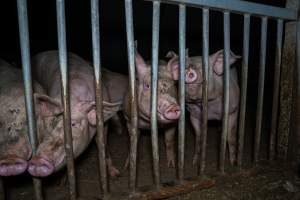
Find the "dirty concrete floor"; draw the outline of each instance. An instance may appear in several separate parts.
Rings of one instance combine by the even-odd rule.
[[[206,177],[216,180],[215,187],[205,190],[192,192],[188,194],[170,198],[174,200],[184,199],[189,200],[195,199],[228,200],[255,200],[264,199],[275,200],[280,199],[293,200],[300,199],[300,185],[295,176],[295,169],[292,164],[276,163],[270,163],[266,161],[266,145],[261,146],[261,160],[257,168],[253,168],[251,162],[251,149],[252,145],[251,134],[246,137],[245,149],[246,149],[243,169],[240,173],[235,167],[230,167],[227,159],[226,174],[222,176],[217,172],[218,147],[220,132],[220,128],[216,128],[214,123],[209,129],[208,139]],[[97,149],[95,143],[92,143],[85,153],[76,160],[76,167],[78,189],[81,199],[99,199],[100,191],[100,186],[98,180]],[[110,180],[110,191],[120,199],[125,195],[128,188],[128,171],[122,169],[127,153],[128,136],[126,132],[119,136],[115,132],[110,131],[109,143],[112,156],[116,166],[122,171],[121,176]],[[138,168],[138,186],[152,185],[153,184],[151,158],[151,138],[149,132],[143,132],[139,143]],[[28,200],[34,199],[34,196],[30,178],[26,173],[25,175],[9,178],[5,178],[5,183],[8,200]],[[50,177],[43,179],[44,191],[47,200],[67,199],[67,191],[66,170],[63,170]],[[191,165],[194,148],[193,144],[194,136],[187,127],[186,139],[185,162],[185,177],[191,177],[196,175],[196,169]],[[162,133],[159,137],[161,177],[163,182],[172,180],[176,177],[176,173],[175,169],[170,169],[166,167],[165,151]],[[253,126],[249,124],[246,132],[253,133]]]

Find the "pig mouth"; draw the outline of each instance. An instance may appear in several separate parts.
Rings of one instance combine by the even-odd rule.
[[[18,157],[13,157],[15,158],[9,158],[1,160],[0,161],[0,176],[13,176],[18,175],[22,173],[27,169],[28,165],[27,161],[23,159]]]
[[[36,156],[32,158],[29,163],[28,171],[32,176],[41,177],[45,177],[53,173],[54,171],[54,164],[45,158],[41,156]]]
[[[178,119],[179,119],[181,113],[180,108],[179,106],[175,105],[171,105],[169,106],[162,112],[158,112],[162,117],[163,119],[167,120],[174,121]]]

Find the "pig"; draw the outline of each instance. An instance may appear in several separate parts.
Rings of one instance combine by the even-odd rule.
[[[0,106],[1,110],[0,115],[0,176],[9,176],[21,174],[27,169],[28,161],[32,154],[32,150],[28,136],[28,130],[27,125],[25,104],[24,95],[24,89],[23,78],[21,69],[16,68],[0,58]],[[35,95],[46,96],[44,90],[37,82],[33,81],[33,88],[36,93]],[[38,111],[41,105],[37,103],[35,106]]]
[[[96,119],[95,96],[93,68],[83,59],[72,53],[68,53],[69,86],[70,98],[71,123],[73,143],[73,149],[74,157],[77,157],[86,149],[96,132]],[[64,147],[64,139],[63,116],[61,112],[54,117],[53,123],[49,125],[50,129],[44,129],[43,137],[39,137],[40,143],[36,153],[29,162],[28,171],[31,175],[39,177],[45,177],[62,168],[66,163],[66,155]],[[61,99],[61,86],[58,51],[47,51],[37,54],[32,60],[32,65],[34,76],[39,83],[44,87],[49,97],[42,99],[42,109],[38,113],[38,117],[45,118],[43,117],[52,116],[52,113],[59,110],[63,110]],[[106,121],[114,115],[121,109],[121,102],[109,103],[107,92],[105,87],[103,87],[103,111],[104,121]],[[114,171],[114,167],[107,161],[109,171]],[[50,103],[57,102],[57,104]]]
[[[203,81],[202,64],[202,56],[188,57],[188,51],[186,51],[185,87],[186,89],[186,105],[190,115],[190,120],[196,135],[196,140],[200,141],[201,136],[202,116],[202,85]],[[208,120],[222,120],[223,116],[223,76],[224,67],[223,64],[223,50],[220,50],[209,56],[209,69],[208,102]],[[227,141],[229,149],[229,159],[232,166],[236,161],[237,122],[239,106],[239,86],[236,68],[231,68],[230,71],[229,94],[230,98],[229,103],[229,129]],[[179,64],[177,55],[173,52],[168,52],[167,57],[171,58],[169,62],[177,64],[173,69],[174,76],[178,78]],[[200,148],[195,141],[195,153],[193,159],[193,164],[197,165],[199,159],[198,157],[200,150]],[[229,60],[231,66],[240,57],[231,52]]]
[[[170,63],[165,64],[160,62],[158,69],[158,87],[157,114],[157,118],[158,128],[165,128],[165,141],[166,147],[167,163],[168,167],[175,167],[174,137],[176,129],[176,124],[180,116],[181,111],[177,101],[178,97],[175,80],[171,72],[173,66],[170,65]],[[140,54],[136,50],[135,59],[137,75],[136,89],[137,93],[138,121],[138,129],[150,129],[151,125],[151,70],[150,65],[146,63]],[[126,121],[127,119],[127,125],[130,136],[131,134],[130,132],[131,128],[131,121],[130,96],[128,92],[124,101],[124,108],[123,110]],[[128,158],[126,164],[125,166],[128,166]]]

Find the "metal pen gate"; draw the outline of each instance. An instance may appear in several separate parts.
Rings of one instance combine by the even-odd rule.
[[[250,23],[251,16],[261,17],[261,38],[258,92],[258,103],[256,115],[255,143],[254,152],[254,163],[257,163],[260,145],[263,108],[266,52],[268,19],[273,19],[277,21],[276,57],[274,79],[272,119],[270,139],[270,159],[274,159],[275,151],[275,141],[278,110],[279,80],[281,63],[283,28],[284,21],[298,21],[297,32],[297,53],[300,53],[300,24],[297,12],[289,9],[236,0],[162,0],[153,2],[152,54],[152,89],[151,129],[152,135],[152,143],[153,163],[155,191],[162,197],[168,197],[178,193],[190,191],[196,188],[211,187],[215,182],[211,180],[200,180],[205,171],[208,103],[208,81],[209,65],[208,59],[209,51],[209,10],[218,10],[223,13],[224,35],[224,105],[219,166],[219,170],[224,173],[224,168],[228,127],[229,103],[229,87],[230,21],[230,12],[238,13],[244,16],[243,39],[241,98],[240,107],[238,153],[238,168],[242,165],[244,137],[248,66]],[[179,87],[180,105],[182,112],[179,122],[178,151],[178,186],[167,188],[162,187],[160,180],[156,110],[157,102],[157,86],[160,7],[161,2],[179,5],[179,47],[180,69]],[[201,162],[197,175],[200,179],[193,182],[185,181],[184,170],[185,128],[185,89],[184,85],[185,61],[185,48],[186,10],[187,5],[202,9],[202,26],[203,30],[202,42],[204,81],[203,88],[203,136],[201,146]],[[70,113],[68,87],[68,73],[66,54],[67,53],[65,23],[65,9],[64,0],[56,0],[59,55],[62,84],[62,98],[64,106],[64,117],[65,147],[67,155],[67,163],[70,199],[77,199],[76,183],[70,123]],[[132,0],[125,0],[128,56],[131,103],[132,136],[130,140],[130,175],[129,182],[130,198],[151,198],[152,193],[139,193],[137,187],[136,161],[137,155],[137,122],[138,118],[136,93],[135,88],[136,83],[135,78],[134,44]],[[91,12],[93,55],[93,61],[95,76],[97,119],[97,138],[98,142],[101,189],[103,193],[103,198],[109,198],[109,194],[105,156],[105,147],[103,129],[101,77],[100,42],[99,17],[99,0],[91,0]],[[34,154],[37,146],[35,119],[32,94],[29,39],[27,15],[27,0],[17,0],[22,63],[25,88],[25,97],[30,140]],[[35,198],[39,200],[43,199],[41,179],[33,178]],[[0,179],[0,199],[4,199],[3,183]],[[297,68],[300,69],[300,63],[298,58]]]

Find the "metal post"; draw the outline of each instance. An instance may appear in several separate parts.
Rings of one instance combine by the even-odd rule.
[[[283,20],[278,18],[277,23],[277,30],[276,51],[276,59],[274,75],[274,81],[273,96],[272,115],[271,130],[270,134],[269,159],[273,160],[275,156],[275,147],[277,127],[278,113],[279,94],[280,82],[281,61],[282,55],[282,49],[283,29]]]
[[[258,103],[257,107],[256,124],[255,136],[254,153],[254,163],[257,164],[258,160],[260,146],[261,136],[261,132],[263,109],[264,90],[265,70],[266,53],[267,35],[267,26],[268,18],[266,17],[262,17],[261,30],[261,39],[260,60],[259,72],[258,93]]]
[[[203,73],[204,74],[203,79],[202,89],[203,101],[202,130],[202,134],[201,153],[201,157],[200,174],[203,175],[205,169],[206,159],[206,151],[207,133],[208,127],[207,129],[208,113],[208,94],[209,74],[209,9],[203,7],[202,12],[202,32],[203,30],[202,37],[202,53],[203,57],[202,61]]]
[[[99,19],[99,0],[91,0],[91,16],[92,34],[93,56],[93,62],[95,78],[95,85],[96,101],[97,123],[97,133],[96,137],[98,149],[98,158],[99,163],[100,175],[101,188],[103,192],[104,198],[107,196],[108,192],[107,167],[106,169],[106,155],[104,130],[103,113],[103,107],[102,102],[103,98],[102,89],[102,78],[101,65],[100,42]]]
[[[1,176],[0,178],[0,200],[5,200],[5,190],[3,180]]]
[[[159,189],[160,182],[159,161],[158,139],[157,117],[157,91],[158,69],[158,62],[159,40],[159,31],[160,9],[160,2],[158,1],[154,1],[153,4],[153,18],[152,39],[152,59],[151,80],[151,86],[152,84],[151,91],[151,130],[152,146],[153,162],[154,178],[154,182],[157,189]]]
[[[58,41],[59,57],[59,61],[61,77],[62,85],[62,98],[64,110],[64,142],[66,154],[67,167],[68,171],[69,191],[71,200],[75,200],[77,195],[76,186],[76,182],[75,171],[73,151],[72,136],[71,124],[70,107],[69,89],[68,78],[67,54],[66,40],[65,19],[65,4],[64,0],[56,0],[57,18]]]
[[[21,52],[23,75],[24,82],[25,96],[26,111],[28,124],[29,138],[32,148],[33,155],[35,154],[37,149],[38,143],[36,132],[35,115],[35,110],[33,104],[33,98],[32,83],[31,72],[30,53],[29,36],[28,25],[27,4],[27,0],[18,0],[17,3],[18,12],[19,32]],[[42,189],[42,184],[40,179],[33,178],[34,189],[35,193],[35,198],[38,200],[43,200]]]
[[[242,73],[241,94],[240,111],[239,126],[238,134],[239,136],[238,145],[237,164],[240,169],[242,165],[243,153],[244,145],[245,125],[246,102],[247,100],[247,89],[248,73],[248,69],[249,49],[249,43],[250,37],[249,39],[250,31],[250,23],[251,17],[250,19],[250,14],[244,14],[244,22],[243,51],[242,69]]]
[[[181,113],[179,121],[178,143],[178,177],[180,182],[183,182],[184,178],[184,159],[185,137],[185,74],[186,54],[185,56],[186,51],[185,50],[186,46],[185,42],[186,34],[186,7],[184,4],[180,4],[179,7],[179,52],[180,66],[179,87],[179,97],[180,107]]]
[[[224,108],[222,126],[221,149],[220,147],[220,169],[221,173],[225,174],[224,167],[225,163],[226,145],[228,132],[229,112],[229,90],[230,70],[229,58],[230,54],[230,14],[227,10],[224,13],[224,87],[223,102]]]
[[[130,133],[131,131],[130,144],[130,158],[129,163],[130,169],[129,188],[132,193],[136,193],[136,184],[137,186],[136,176],[137,144],[138,140],[137,133],[138,129],[137,128],[138,117],[137,106],[136,89],[135,70],[135,60],[134,35],[133,28],[132,5],[132,0],[125,0],[126,25],[127,41],[128,56],[129,72],[129,80],[130,80],[129,84],[130,90],[130,97],[131,103],[130,101],[131,109],[131,128]]]

